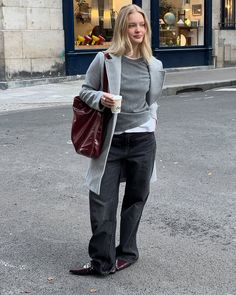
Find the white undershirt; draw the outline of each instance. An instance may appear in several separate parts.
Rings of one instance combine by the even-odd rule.
[[[130,133],[147,132],[154,132],[156,128],[156,120],[153,118],[150,119],[150,120],[139,126],[134,128],[128,129],[123,132],[116,132],[113,134]]]

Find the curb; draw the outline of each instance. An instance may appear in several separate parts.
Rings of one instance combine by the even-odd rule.
[[[75,75],[67,76],[55,77],[35,78],[23,80],[18,80],[0,81],[0,90],[4,90],[8,89],[26,87],[54,83],[67,82],[86,79],[85,78],[85,74],[83,75]],[[214,66],[198,66],[196,67],[191,67],[171,68],[165,68],[164,70],[168,73],[176,73],[186,71],[209,70],[215,69]]]
[[[204,91],[216,88],[228,86],[232,86],[236,85],[236,80],[231,80],[229,81],[216,81],[204,83],[188,84],[184,84],[171,86],[164,86],[163,88],[162,95],[165,96],[169,96],[176,95],[180,93],[189,92],[200,91]]]
[[[53,77],[35,79],[21,80],[8,81],[4,82],[0,82],[0,90],[3,90],[15,88],[19,88],[33,86],[41,85],[46,84],[50,84],[66,82],[74,81],[79,80],[83,80],[85,77],[85,75],[75,75],[73,76]]]

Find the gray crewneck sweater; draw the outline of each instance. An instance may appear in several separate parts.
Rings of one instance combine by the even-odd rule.
[[[125,130],[140,126],[149,120],[150,116],[149,107],[146,101],[146,95],[149,90],[150,86],[150,77],[148,67],[146,63],[143,58],[137,59],[131,59],[124,56],[123,55],[121,65],[121,82],[120,95],[122,95],[122,102],[121,113],[118,114],[117,122],[115,132],[124,132]]]

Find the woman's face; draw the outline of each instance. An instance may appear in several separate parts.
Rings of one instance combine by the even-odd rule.
[[[133,12],[135,13],[131,13],[128,17],[128,29],[127,33],[130,40],[133,46],[136,46],[142,43],[143,40],[146,32],[146,27],[144,19],[142,14],[138,12]]]

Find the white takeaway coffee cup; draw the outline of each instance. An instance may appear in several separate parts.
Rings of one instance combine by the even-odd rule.
[[[115,105],[112,107],[111,108],[112,113],[119,113],[121,112],[121,108],[122,96],[118,95],[114,95],[113,98],[114,102],[115,100]]]

